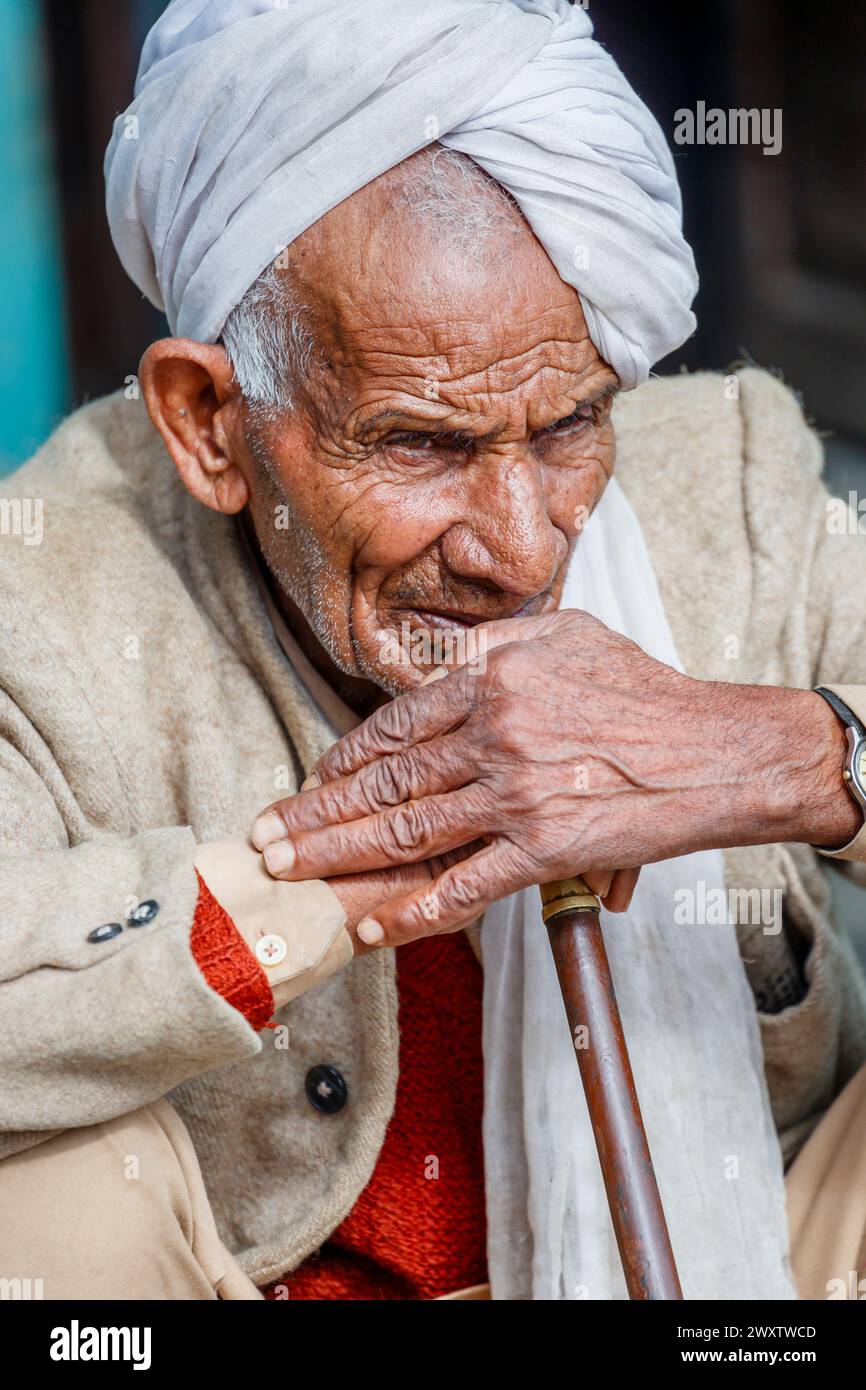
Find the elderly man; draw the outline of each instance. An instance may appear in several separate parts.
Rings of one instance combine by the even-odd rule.
[[[42,1278],[46,1298],[442,1298],[622,1298],[623,1290],[587,1118],[576,1106],[574,1059],[532,885],[582,870],[610,909],[605,925],[656,1165],[686,1296],[793,1297],[781,1163],[799,1152],[791,1187],[795,1263],[804,1291],[858,1251],[852,1229],[828,1251],[813,1172],[830,1152],[818,1122],[866,1056],[865,994],[852,954],[831,926],[814,844],[851,860],[866,859],[861,809],[842,776],[866,705],[862,539],[828,534],[818,446],[790,392],[762,371],[645,381],[652,363],[688,336],[695,283],[669,152],[655,123],[565,0],[260,0],[173,0],[146,41],[133,106],[118,120],[106,160],[109,218],[121,258],[140,288],[165,309],[174,335],[147,348],[136,386],[77,411],[17,477],[21,493],[45,498],[45,543],[3,557],[2,893],[4,905],[1,1276]]]

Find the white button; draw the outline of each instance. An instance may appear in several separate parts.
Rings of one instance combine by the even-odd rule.
[[[262,937],[256,942],[254,952],[257,959],[262,965],[271,967],[279,965],[286,957],[288,953],[287,945],[283,938],[273,933]]]

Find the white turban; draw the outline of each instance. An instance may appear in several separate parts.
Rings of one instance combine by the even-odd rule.
[[[690,306],[698,285],[693,258],[682,236],[680,196],[670,151],[656,122],[593,35],[588,14],[564,0],[172,0],[145,40],[131,107],[117,118],[105,158],[108,221],[120,259],[136,285],[166,314],[173,334],[216,342],[230,312],[267,264],[329,209],[411,154],[435,141],[467,154],[513,195],[564,281],[578,290],[594,344],[627,389],[645,380],[654,362],[681,344],[695,328]]]

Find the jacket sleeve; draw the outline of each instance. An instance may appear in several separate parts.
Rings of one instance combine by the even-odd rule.
[[[257,1054],[261,1039],[228,987],[226,998],[196,958],[191,939],[200,887],[196,861],[209,855],[187,826],[166,826],[125,838],[101,832],[72,845],[68,826],[81,819],[80,807],[58,804],[33,764],[50,757],[50,750],[38,750],[39,734],[4,695],[0,700],[0,805],[0,1156],[28,1147],[60,1129],[99,1123],[152,1101],[196,1074]],[[236,887],[222,906],[235,921],[233,906],[239,903],[238,933],[268,976],[256,943],[269,934],[287,941],[278,972],[267,978],[278,1004],[352,958],[352,950],[338,898],[325,884],[272,884],[270,880],[245,893]],[[258,856],[243,843],[231,841],[213,859],[256,877]],[[217,901],[228,892],[226,873],[213,869],[212,884],[202,875]]]
[[[749,370],[740,376],[746,450],[745,501],[752,523],[752,547],[777,595],[777,612],[784,615],[781,639],[791,652],[802,653],[802,685],[831,685],[860,712],[866,713],[866,520],[831,498],[822,479],[823,455],[819,440],[807,424],[794,394],[766,373]],[[780,846],[786,869],[786,930],[793,930],[805,986],[803,998],[786,1009],[759,1014],[770,1095],[786,1158],[793,1156],[831,1102],[866,1059],[866,981],[852,943],[830,915],[829,893],[816,872],[818,855],[807,846]],[[862,831],[853,841],[823,863],[846,872],[866,887],[866,832]],[[776,544],[780,531],[790,527],[796,543]],[[779,553],[796,557],[790,572],[778,564]],[[863,898],[863,922],[866,931],[866,902]]]

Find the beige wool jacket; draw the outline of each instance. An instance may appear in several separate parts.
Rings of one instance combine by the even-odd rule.
[[[76,411],[6,487],[7,496],[43,500],[43,543],[0,536],[0,1154],[18,1151],[63,1128],[91,1125],[167,1095],[191,1131],[222,1238],[259,1284],[280,1276],[317,1248],[351,1208],[374,1168],[396,1093],[398,1042],[393,952],[383,950],[349,962],[335,896],[323,885],[270,885],[257,906],[287,937],[298,994],[278,1012],[282,1028],[259,1034],[206,983],[190,951],[197,845],[230,838],[239,856],[254,815],[276,796],[294,791],[336,732],[279,645],[234,523],[194,502],[183,489],[141,402],[117,393]],[[828,531],[820,447],[791,392],[762,371],[747,369],[731,384],[710,373],[654,380],[617,403],[618,475],[643,524],[680,657],[690,675],[809,687],[819,680],[866,687],[866,539]],[[786,1154],[791,1155],[866,1055],[866,991],[852,952],[829,921],[826,872],[806,846],[772,846],[727,852],[728,887],[782,890],[787,932],[804,959],[805,995],[793,1006],[760,1018],[771,1101]],[[319,1063],[336,1064],[348,1083],[349,1102],[335,1115],[320,1114],[305,1097],[304,1076]],[[773,995],[775,960],[759,927],[740,928],[743,959],[758,1002]],[[90,940],[95,929],[113,922],[125,929]],[[849,854],[866,860],[860,836]]]

